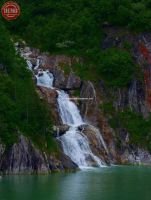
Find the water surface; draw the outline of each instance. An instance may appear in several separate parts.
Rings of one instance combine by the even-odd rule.
[[[75,172],[77,173],[64,173],[54,174],[47,176],[15,176],[3,177],[0,181],[0,200],[151,200],[151,167],[110,167],[112,168],[91,169]]]

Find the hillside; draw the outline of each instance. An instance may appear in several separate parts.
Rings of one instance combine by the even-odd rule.
[[[33,54],[27,60],[34,62],[38,59],[40,60],[40,69],[47,70],[54,76],[54,87],[60,90],[67,91],[70,97],[87,98],[91,98],[96,101],[90,103],[81,101],[75,103],[79,110],[83,120],[96,127],[100,130],[109,151],[106,151],[104,147],[97,148],[96,139],[92,137],[91,133],[97,131],[88,127],[84,129],[92,147],[92,152],[108,164],[128,164],[137,162],[138,156],[142,163],[150,163],[151,159],[150,153],[151,149],[151,119],[150,115],[151,109],[151,73],[150,75],[151,64],[150,60],[151,56],[151,0],[145,0],[140,1],[134,0],[112,0],[108,1],[104,0],[59,0],[29,1],[17,0],[22,9],[21,15],[16,21],[8,22],[0,17],[0,43],[1,47],[0,52],[0,123],[0,136],[1,142],[5,147],[0,149],[4,150],[4,154],[0,152],[3,161],[0,167],[0,171],[5,171],[4,167],[9,157],[7,151],[11,152],[14,144],[18,143],[29,145],[29,149],[38,149],[42,162],[45,163],[45,151],[48,157],[52,156],[50,163],[55,163],[51,170],[56,169],[76,168],[77,166],[72,163],[70,159],[65,156],[59,143],[54,137],[53,125],[58,126],[62,125],[61,119],[57,102],[58,96],[52,88],[36,87],[35,81],[37,74],[36,70],[31,73],[27,68],[27,64],[23,58],[15,51],[14,43],[18,42],[18,48],[29,51]],[[34,160],[35,155],[39,158],[35,152],[30,160]],[[64,161],[60,160],[64,157]]]

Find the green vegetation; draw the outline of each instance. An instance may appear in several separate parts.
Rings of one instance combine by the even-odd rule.
[[[30,0],[18,0],[18,2],[21,6],[22,10],[22,14],[20,18],[12,22],[5,22],[5,24],[12,34],[15,34],[24,39],[32,46],[40,48],[41,50],[53,53],[59,53],[68,54],[72,56],[79,56],[84,58],[84,63],[75,68],[76,73],[85,79],[98,80],[103,77],[108,85],[116,87],[122,87],[126,86],[135,74],[135,67],[132,61],[132,56],[127,52],[123,50],[113,49],[106,52],[101,51],[100,45],[104,35],[102,25],[106,23],[117,26],[121,26],[126,28],[135,32],[140,31],[147,31],[151,30],[151,6],[150,0],[146,1],[144,0],[140,1],[134,0],[92,0],[46,0],[42,1],[38,0],[34,1]],[[127,51],[130,51],[131,45],[125,42],[124,47]]]
[[[43,145],[40,143],[46,143],[47,146],[51,146],[50,143],[52,144],[55,149],[55,145],[53,139],[49,136],[51,136],[51,117],[45,104],[41,102],[35,90],[34,84],[30,72],[26,69],[26,65],[24,60],[17,55],[16,56],[15,50],[11,41],[10,40],[10,34],[6,31],[1,22],[0,27],[1,36],[0,34],[0,46],[1,44],[0,53],[0,138],[5,144],[9,145],[16,141],[20,133],[21,133],[33,139],[34,143],[38,145]],[[46,139],[51,138],[48,140]]]
[[[0,98],[0,137],[3,142],[10,144],[16,141],[19,131],[33,138],[35,142],[40,145],[48,140],[52,143],[45,146],[53,147],[54,143],[51,137],[51,122],[49,114],[46,107],[39,99],[36,94],[33,82],[31,78],[31,74],[26,70],[24,61],[16,55],[14,49],[10,40],[10,36],[23,38],[29,45],[54,54],[67,54],[71,56],[81,56],[84,61],[82,65],[78,63],[71,67],[82,79],[89,79],[94,81],[98,81],[103,78],[106,84],[113,87],[126,87],[134,76],[140,76],[138,68],[134,63],[130,54],[131,46],[128,42],[124,43],[123,49],[115,49],[101,50],[101,43],[104,36],[102,25],[106,24],[123,27],[132,31],[133,33],[147,31],[151,31],[151,0],[71,0],[18,0],[21,7],[21,17],[14,21],[10,22],[0,18],[0,29],[1,33],[0,38]],[[140,117],[131,115],[129,112],[127,114],[121,113],[117,117],[134,137],[138,134],[139,140],[141,140],[140,129],[145,137],[150,128],[149,123]],[[70,72],[68,66],[63,66],[66,74]],[[112,109],[111,105],[106,105],[106,109]],[[0,6],[6,1],[4,0],[0,2]]]
[[[144,119],[143,116],[128,110],[123,111],[125,112],[118,112],[114,113],[114,114],[110,120],[110,125],[116,130],[119,128],[123,128],[127,130],[130,134],[130,138],[132,143],[134,144],[141,145],[145,147],[148,147],[151,151],[151,142],[150,144],[151,138],[151,118],[147,119]]]
[[[98,67],[98,72],[103,78],[106,82],[108,84],[112,86],[118,87],[125,86],[132,80],[134,72],[135,66],[132,59],[131,55],[127,52],[119,49],[107,49],[101,56],[101,63],[99,69]]]

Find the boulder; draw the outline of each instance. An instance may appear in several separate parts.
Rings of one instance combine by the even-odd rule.
[[[53,135],[54,137],[58,137],[64,135],[69,129],[70,128],[69,125],[61,125],[59,126],[53,126],[53,132],[54,130]]]

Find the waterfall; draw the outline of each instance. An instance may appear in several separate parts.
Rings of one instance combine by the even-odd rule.
[[[58,102],[60,114],[63,123],[66,124],[70,125],[70,127],[69,131],[67,131],[65,135],[62,136],[58,139],[61,141],[63,148],[65,154],[69,156],[72,160],[74,162],[80,167],[78,168],[83,168],[91,166],[100,166],[100,167],[104,166],[104,163],[98,157],[93,154],[89,145],[89,142],[87,138],[83,133],[78,130],[78,126],[84,124],[84,123],[81,116],[79,111],[75,103],[74,103],[69,99],[69,95],[63,91],[58,91]]]
[[[47,70],[46,71],[42,70],[39,70],[38,73],[38,75],[35,75],[35,76],[37,80],[37,86],[40,86],[48,88],[52,88],[54,79],[53,75]]]
[[[69,130],[62,136],[57,138],[60,140],[65,154],[70,157],[72,161],[76,163],[79,167],[80,168],[90,167],[93,166],[97,166],[101,167],[106,165],[101,161],[101,159],[100,158],[93,154],[92,150],[91,150],[87,136],[82,133],[83,132],[78,130],[78,127],[85,124],[80,114],[80,112],[78,108],[74,102],[70,100],[69,95],[65,92],[62,90],[57,90],[58,96],[57,100],[59,108],[59,113],[62,120],[62,123],[70,126]],[[48,71],[50,70],[45,70],[39,69],[40,64],[40,60],[37,58],[36,66],[34,67],[28,56],[32,53],[30,52],[25,54],[23,50],[20,50],[21,56],[25,59],[27,63],[28,69],[32,71],[33,75],[36,77],[37,81],[37,85],[40,86],[52,89],[53,87],[54,76]],[[96,128],[95,132],[97,137],[101,144],[103,144],[105,150],[107,151],[107,148],[103,139],[101,135]]]
[[[74,102],[70,101],[69,96],[69,95],[62,90],[63,91],[57,91],[58,93],[58,102],[60,113],[60,114],[63,124],[67,124],[73,126],[78,126],[85,123],[83,121],[82,119],[79,111],[77,107]]]
[[[29,57],[30,56],[32,52],[31,51],[27,53],[25,53],[23,49],[18,49],[16,46],[15,49],[20,52],[21,57],[22,57],[26,60],[27,66],[30,71],[32,71],[33,74],[36,78],[37,82],[37,86],[43,86],[41,87],[51,88],[53,87],[53,83],[54,79],[53,74],[48,71],[50,70],[45,70],[39,69],[40,63],[40,59],[37,58],[36,62],[36,66],[34,67]],[[36,75],[34,70],[37,70],[38,71],[38,75],[37,73]]]

